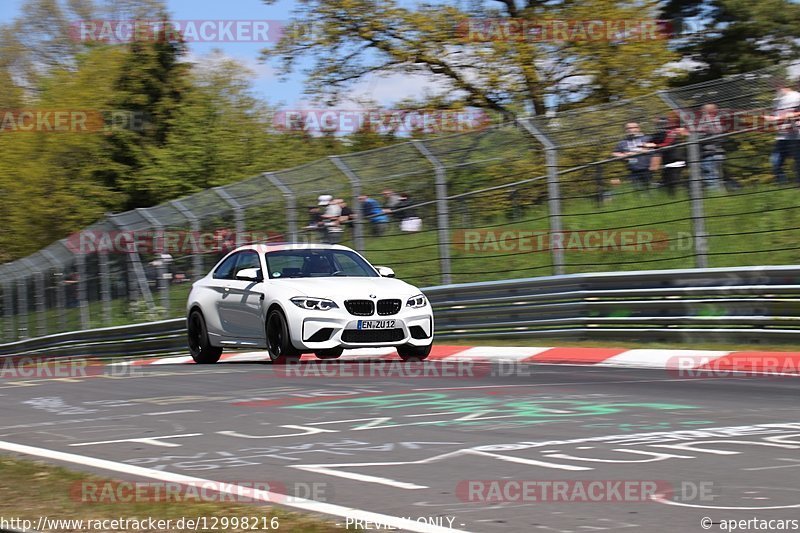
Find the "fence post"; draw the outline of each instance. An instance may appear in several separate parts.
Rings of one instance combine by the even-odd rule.
[[[234,211],[234,216],[236,228],[236,238],[235,243],[237,247],[242,246],[244,243],[243,239],[245,230],[244,211],[243,207],[222,187],[214,187],[213,189]]]
[[[16,279],[17,291],[17,300],[18,304],[17,315],[19,319],[18,324],[17,339],[23,339],[28,338],[28,312],[27,289],[27,283],[24,274],[21,274],[19,278]]]
[[[43,274],[40,270],[34,273],[35,291],[35,307],[37,315],[37,319],[36,332],[37,336],[43,336],[47,334],[47,327],[45,301],[45,279]]]
[[[560,190],[557,147],[555,143],[528,119],[524,119],[518,119],[518,123],[545,148],[548,175],[547,180],[550,235],[561,234],[563,229],[562,223]],[[560,275],[565,273],[565,263],[563,246],[552,247],[554,239],[550,238],[550,243],[554,274]]]
[[[3,281],[3,288],[5,333],[4,331],[5,342],[10,342],[17,339],[17,336],[14,331],[15,323],[13,309],[13,284],[7,281]]]
[[[351,184],[353,199],[353,211],[356,215],[356,219],[353,225],[354,233],[354,244],[356,249],[359,253],[363,253],[364,247],[363,231],[364,219],[360,201],[358,199],[361,194],[361,182],[359,177],[337,156],[329,156],[329,158],[338,169],[347,177]]]
[[[418,151],[431,163],[435,170],[435,179],[437,206],[438,234],[441,276],[441,283],[446,285],[452,283],[451,259],[450,254],[450,230],[448,198],[446,175],[446,169],[439,159],[434,155],[422,141],[414,139],[413,144]]]
[[[195,234],[195,238],[199,238],[200,229],[200,221],[198,217],[178,200],[174,200],[170,202],[190,223],[191,231]],[[193,250],[192,259],[193,280],[197,280],[204,276],[202,250],[198,249]]]
[[[77,284],[77,296],[80,313],[81,329],[89,329],[90,325],[90,319],[87,295],[87,278],[85,258],[85,254],[78,254],[76,257],[76,264],[78,277]]]
[[[163,247],[165,242],[164,228],[160,221],[144,209],[138,207],[136,210],[156,231],[153,249],[153,252],[159,254],[156,270],[157,274],[157,286],[161,300],[161,305],[165,312],[165,316],[169,316],[170,303],[169,294],[168,272],[164,257],[167,252],[159,246]]]
[[[48,260],[55,269],[54,278],[56,281],[56,307],[58,310],[59,324],[56,331],[62,332],[67,331],[67,314],[65,313],[66,305],[65,289],[63,284],[65,267],[58,260],[52,252],[45,248],[41,250],[42,255]]]
[[[689,186],[691,216],[695,255],[695,267],[700,268],[708,268],[708,249],[707,234],[705,226],[703,181],[702,176],[700,150],[697,133],[693,127],[690,131],[688,149],[688,159],[690,179]],[[681,116],[681,108],[668,91],[658,91],[658,95],[670,108]]]
[[[689,159],[690,181],[691,214],[695,244],[696,268],[708,268],[708,255],[707,234],[705,226],[703,180],[702,176],[700,150],[697,133],[694,131],[690,131],[688,151]]]
[[[292,190],[272,172],[266,172],[261,174],[282,193],[286,201],[287,211],[287,223],[290,242],[298,242],[296,203],[296,196]]]
[[[145,273],[141,263],[141,258],[138,252],[138,244],[137,239],[133,238],[130,243],[127,253],[129,300],[132,304],[136,299],[137,293],[136,289],[138,284],[138,289],[149,308],[152,312],[155,306]],[[126,229],[114,220],[113,215],[108,217],[109,222],[119,229],[124,231]],[[76,262],[79,268],[84,264],[83,255],[79,253],[76,257]]]

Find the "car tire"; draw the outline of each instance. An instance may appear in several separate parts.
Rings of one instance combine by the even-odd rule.
[[[266,323],[266,342],[269,355],[272,362],[276,364],[282,364],[299,362],[301,353],[292,345],[287,322],[282,310],[274,309],[269,314]]]
[[[316,357],[323,360],[330,360],[337,359],[341,356],[343,352],[343,348],[339,347],[340,348],[334,348],[330,349],[322,350],[315,352]]]
[[[421,361],[426,359],[430,353],[432,348],[432,344],[421,346],[416,346],[408,344],[397,346],[397,353],[403,361]]]
[[[214,347],[210,342],[206,325],[203,315],[199,310],[196,309],[191,312],[187,321],[187,337],[190,354],[194,361],[199,364],[215,364],[220,358],[223,350],[222,347]]]

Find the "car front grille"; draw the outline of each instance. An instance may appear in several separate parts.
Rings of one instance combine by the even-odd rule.
[[[350,314],[357,316],[370,316],[374,314],[375,306],[374,302],[370,300],[347,300],[345,303],[345,307]]]
[[[397,314],[401,308],[401,300],[397,299],[384,299],[377,302],[377,314],[385,316]]]
[[[404,339],[404,331],[400,328],[393,329],[363,330],[352,330],[348,329],[344,330],[341,337],[343,342],[354,343],[371,343],[394,342]]]

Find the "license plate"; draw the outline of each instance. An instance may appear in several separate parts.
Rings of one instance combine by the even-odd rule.
[[[394,328],[396,320],[359,320],[357,325],[357,329],[361,330],[378,329],[390,329]]]

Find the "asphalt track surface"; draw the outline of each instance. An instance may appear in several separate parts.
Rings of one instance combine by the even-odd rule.
[[[524,531],[720,531],[722,520],[751,520],[741,531],[765,530],[752,520],[800,520],[800,379],[788,377],[687,377],[664,371],[533,364],[510,369],[476,363],[466,375],[438,377],[351,376],[379,363],[331,363],[322,378],[318,362],[302,362],[300,372],[269,364],[239,362],[213,365],[162,365],[115,371],[119,374],[67,379],[0,379],[0,453],[27,451],[53,462],[123,480],[149,479],[174,474],[243,485],[266,481],[275,492],[308,498],[332,506],[304,507],[335,513],[325,518],[344,528],[353,516],[405,517],[403,529],[436,531],[457,530],[489,532]],[[424,525],[425,521],[444,525],[440,530]],[[705,516],[714,524],[700,527]],[[553,494],[558,481],[563,492]]]

